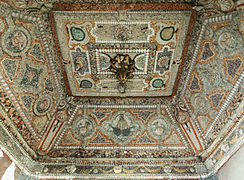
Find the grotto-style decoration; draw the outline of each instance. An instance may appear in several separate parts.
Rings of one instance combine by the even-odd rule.
[[[92,1],[78,0],[74,4],[67,1],[48,0],[44,1],[0,0],[0,147],[16,164],[23,171],[19,178],[40,179],[133,179],[202,179],[213,179],[216,172],[243,144],[244,112],[243,92],[244,46],[243,41],[244,35],[243,0],[198,0],[156,0],[152,2],[148,0],[110,0]]]

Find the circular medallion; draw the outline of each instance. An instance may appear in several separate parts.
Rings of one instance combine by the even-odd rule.
[[[25,33],[23,31],[19,30],[16,30],[14,31],[7,36],[6,41],[7,48],[15,53],[18,53],[25,49],[25,48],[27,44],[27,37]]]
[[[121,41],[125,41],[129,39],[129,28],[127,26],[123,25],[119,25],[115,28],[114,33],[114,39]]]
[[[207,114],[210,110],[210,103],[204,95],[196,93],[197,94],[193,94],[191,98],[191,103],[193,107],[195,112],[197,113],[197,112],[201,114]]]
[[[223,32],[219,37],[218,42],[219,46],[223,49],[231,49],[235,48],[236,45],[235,44],[234,39],[232,34],[228,32]]]
[[[67,111],[65,110],[61,111],[56,112],[56,116],[55,114],[56,120],[58,120],[62,122],[66,121],[68,118]]]
[[[153,137],[157,139],[163,140],[164,139],[168,137],[171,131],[170,123],[168,117],[160,115],[161,116],[155,115],[157,116],[153,116],[149,121],[148,126],[149,134]]]
[[[3,35],[2,38],[3,38],[2,45],[4,51],[11,55],[16,56],[21,55],[19,54],[24,53],[29,49],[31,41],[30,35],[29,33],[24,27],[20,26],[19,27],[15,27],[14,29],[11,28],[6,31]]]
[[[75,118],[73,126],[73,131],[76,136],[81,139],[84,138],[89,138],[93,136],[93,135],[96,131],[96,126],[93,118],[92,118],[88,116],[79,116]]]
[[[188,112],[183,112],[185,111],[178,110],[176,118],[178,122],[184,124],[182,123],[187,123],[189,121],[190,117]]]
[[[34,106],[34,113],[39,116],[45,115],[46,114],[50,111],[52,104],[52,97],[49,95],[44,95],[40,97],[35,101]]]

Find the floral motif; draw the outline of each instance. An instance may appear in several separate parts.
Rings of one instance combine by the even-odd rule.
[[[112,115],[110,119],[106,121],[102,124],[103,128],[103,133],[107,135],[109,137],[113,139],[116,143],[124,145],[128,143],[137,135],[141,133],[143,128],[142,122],[138,120],[129,113],[130,112],[124,111],[118,111]]]

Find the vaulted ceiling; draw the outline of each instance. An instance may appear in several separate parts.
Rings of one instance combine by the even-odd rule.
[[[240,0],[203,0],[195,1],[189,0],[155,1],[151,4],[148,0],[108,1],[66,1],[46,0],[42,1],[10,0],[0,0],[0,146],[27,174],[41,178],[103,178],[107,179],[118,178],[123,179],[158,178],[195,178],[206,177],[216,172],[243,143],[244,113],[243,91],[244,43],[244,17],[242,9],[244,2]],[[119,79],[124,74],[119,67],[119,62],[114,62],[120,74],[115,74],[111,68],[112,59],[119,57],[121,62],[126,62],[127,54],[133,64],[133,75],[128,78],[124,86]]]

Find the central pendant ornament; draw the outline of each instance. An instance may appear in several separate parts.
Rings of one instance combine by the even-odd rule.
[[[127,80],[133,78],[133,73],[135,70],[135,61],[132,59],[131,59],[129,55],[125,54],[126,55],[119,54],[110,60],[110,67],[111,71],[115,73],[116,77],[119,81],[119,90],[121,93],[125,93],[126,85]]]

